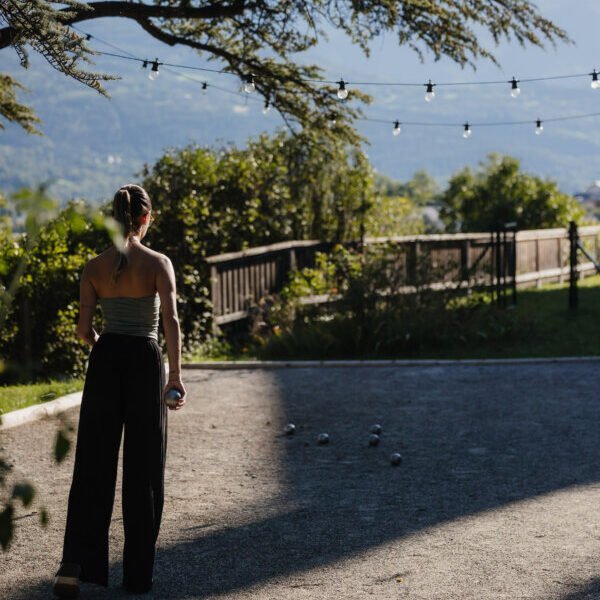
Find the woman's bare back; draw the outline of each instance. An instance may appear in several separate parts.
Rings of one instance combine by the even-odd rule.
[[[116,282],[113,280],[112,273],[118,258],[118,252],[114,246],[108,249],[90,261],[86,267],[92,284],[98,297],[104,298],[111,297],[141,297],[153,295],[157,292],[157,275],[165,258],[162,254],[154,251],[138,243],[131,243],[127,255],[127,265],[120,274]]]

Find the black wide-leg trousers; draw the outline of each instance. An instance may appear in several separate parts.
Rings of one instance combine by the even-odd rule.
[[[73,478],[69,498],[63,554],[63,562],[77,563],[81,568],[81,580],[108,586],[108,535],[113,507],[121,435],[124,429],[122,500],[125,545],[123,555],[123,584],[132,591],[145,591],[151,587],[156,543],[161,521],[164,495],[164,474],[167,438],[167,408],[162,398],[164,383],[164,361],[158,344],[153,338],[107,333],[101,335],[90,354],[81,406]]]

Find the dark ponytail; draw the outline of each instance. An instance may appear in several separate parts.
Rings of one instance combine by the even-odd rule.
[[[142,187],[133,184],[129,184],[120,188],[115,195],[113,201],[113,217],[121,226],[123,235],[125,242],[124,247],[124,251],[118,249],[117,260],[113,269],[112,277],[115,283],[120,274],[126,267],[128,263],[127,256],[127,244],[131,236],[139,233],[140,228],[139,217],[150,212],[152,208],[151,201],[147,193]]]

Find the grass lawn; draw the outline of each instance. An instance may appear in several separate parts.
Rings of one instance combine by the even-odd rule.
[[[579,282],[579,302],[577,311],[571,313],[568,308],[568,285],[551,284],[538,288],[518,290],[517,296],[518,304],[515,310],[518,320],[534,322],[534,333],[513,342],[462,352],[460,357],[478,358],[493,357],[543,357],[600,355],[600,276],[593,276]]]
[[[83,379],[74,379],[69,381],[52,381],[45,383],[40,383],[25,385],[0,386],[0,414],[5,413],[36,404],[42,403],[76,391],[83,390]]]
[[[266,346],[265,356],[277,360],[322,358],[327,359],[345,358],[350,359],[451,359],[560,357],[600,355],[600,275],[579,281],[579,309],[571,313],[568,308],[568,285],[550,284],[539,288],[519,289],[517,294],[518,304],[502,313],[502,326],[510,325],[511,335],[487,335],[483,326],[481,338],[470,335],[483,325],[477,321],[464,323],[464,331],[468,341],[457,340],[454,344],[433,344],[405,353],[354,353],[353,346],[355,331],[343,331],[342,335],[348,336],[347,341],[339,337],[340,332],[318,325],[311,330],[310,325]],[[490,323],[483,317],[485,323]]]

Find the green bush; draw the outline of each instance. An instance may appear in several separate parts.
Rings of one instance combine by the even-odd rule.
[[[421,257],[419,269],[411,271],[401,266],[408,264],[405,248],[391,245],[369,249],[363,254],[345,249],[336,249],[330,257],[320,257],[316,269],[308,269],[295,273],[279,298],[260,317],[264,323],[258,345],[260,357],[265,359],[410,357],[441,354],[450,350],[506,341],[519,336],[533,334],[532,325],[523,321],[513,312],[499,309],[492,303],[488,294],[480,292],[466,294],[450,287],[440,289],[429,284],[444,279],[445,272],[454,269],[454,265],[434,266],[427,256]],[[301,297],[330,292],[333,302],[317,307],[305,307]]]
[[[83,372],[88,350],[76,337],[76,326],[78,315],[79,277],[86,262],[108,246],[111,242],[102,220],[87,218],[88,209],[82,203],[72,202],[59,212],[53,210],[46,213],[47,217],[35,226],[31,224],[26,233],[19,235],[6,234],[0,242],[3,269],[0,279],[1,288],[4,293],[3,307],[5,327],[0,328],[0,357],[6,367],[0,375],[0,382],[26,381],[56,377],[80,376]],[[19,283],[8,298],[8,287],[16,278]]]

